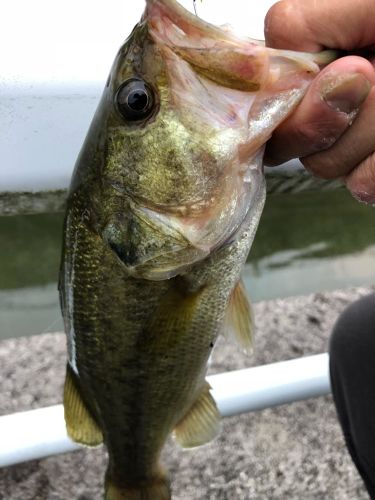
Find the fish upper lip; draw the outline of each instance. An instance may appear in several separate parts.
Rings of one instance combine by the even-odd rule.
[[[113,180],[107,179],[107,183],[112,186],[115,190],[128,199],[129,208],[136,217],[143,219],[144,222],[150,225],[157,231],[158,227],[167,229],[172,232],[171,237],[175,234],[174,239],[185,242],[187,246],[195,247],[204,251],[206,250],[205,246],[201,246],[197,245],[185,236],[182,231],[167,222],[167,216],[181,218],[190,216],[189,209],[194,205],[199,204],[199,201],[191,205],[173,205],[157,204],[153,203],[148,200],[141,197],[136,197],[124,186]],[[153,218],[148,214],[155,214],[157,220],[153,222]],[[206,202],[202,200],[202,205],[206,205]]]
[[[113,180],[107,180],[108,184],[116,191],[125,196],[134,204],[152,211],[163,214],[185,217],[193,216],[208,206],[209,203],[204,198],[199,198],[193,202],[182,204],[158,204],[141,197],[136,197],[124,186]]]
[[[174,276],[183,270],[190,267],[198,260],[205,258],[209,254],[209,249],[195,244],[187,238],[179,228],[169,221],[168,216],[164,216],[145,207],[136,205],[131,201],[129,201],[129,210],[132,214],[130,217],[138,219],[144,225],[149,226],[151,231],[154,232],[154,236],[158,233],[162,234],[160,247],[155,247],[148,253],[138,256],[132,243],[132,237],[125,239],[123,243],[104,236],[104,239],[123,264],[129,275],[135,277],[153,280],[163,280]],[[172,257],[182,251],[186,258],[182,261]],[[164,247],[164,240],[170,242]]]

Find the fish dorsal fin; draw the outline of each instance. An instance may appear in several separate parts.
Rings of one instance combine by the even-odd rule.
[[[232,333],[235,339],[247,354],[253,353],[253,339],[254,325],[252,309],[243,281],[241,279],[232,291],[229,301],[225,321],[225,331]]]
[[[220,414],[213,398],[210,392],[210,386],[206,381],[203,389],[199,396],[185,416],[180,421],[174,429],[174,435],[179,444],[185,448],[189,448],[202,445],[210,441],[218,435],[220,428]]]
[[[67,368],[64,389],[64,414],[68,436],[75,442],[88,446],[95,446],[100,445],[103,441],[103,435],[101,430],[88,409],[81,396],[74,374],[68,364]]]

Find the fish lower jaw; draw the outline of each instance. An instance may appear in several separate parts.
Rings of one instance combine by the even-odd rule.
[[[149,281],[162,281],[170,279],[184,272],[189,266],[180,267],[173,269],[160,269],[149,267],[135,266],[137,267],[131,267],[123,265],[125,269],[126,274],[130,277],[136,279],[141,279]]]
[[[149,281],[164,281],[172,278],[176,276],[182,272],[180,268],[172,270],[145,269],[141,269],[134,267],[136,268],[126,268],[126,272],[128,273],[130,277],[137,279],[141,279]]]
[[[184,273],[188,270],[196,263],[207,257],[208,252],[202,252],[199,256],[195,255],[195,257],[190,259],[178,259],[174,262],[169,263],[163,262],[158,262],[158,259],[151,259],[141,264],[135,265],[134,266],[128,265],[121,261],[120,264],[128,276],[137,279],[142,279],[150,281],[163,281]]]
[[[182,247],[177,246],[173,249],[159,249],[158,251],[150,252],[147,255],[137,254],[136,250],[133,252],[126,251],[126,247],[109,244],[110,249],[114,254],[122,270],[130,277],[137,279],[143,279],[153,281],[162,281],[184,273],[195,264],[204,260],[211,252],[213,248],[203,245],[201,246],[189,245]]]

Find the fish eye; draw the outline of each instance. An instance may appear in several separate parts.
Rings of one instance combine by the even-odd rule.
[[[154,109],[155,100],[153,91],[147,83],[140,79],[133,78],[124,82],[117,91],[115,97],[115,103],[119,112],[126,121],[136,121],[143,120],[149,116]]]

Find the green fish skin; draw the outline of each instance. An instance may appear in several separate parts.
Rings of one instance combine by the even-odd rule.
[[[187,447],[200,445],[215,437],[219,429],[219,413],[205,379],[207,361],[218,336],[230,322],[245,349],[251,341],[251,313],[239,277],[252,243],[265,198],[265,185],[262,170],[263,146],[275,127],[291,112],[319,68],[311,56],[271,50],[252,40],[243,39],[197,19],[172,0],[148,0],[144,16],[117,54],[100,103],[74,169],[66,215],[59,289],[68,343],[68,361],[64,395],[65,418],[70,438],[89,447],[105,442],[110,457],[105,482],[105,499],[159,500],[171,498],[169,481],[158,460],[167,437],[173,432],[178,442]]]

